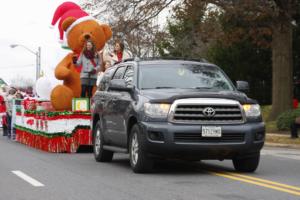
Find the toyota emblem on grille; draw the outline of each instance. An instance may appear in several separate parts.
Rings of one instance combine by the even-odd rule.
[[[209,117],[213,117],[215,114],[215,110],[214,109],[210,107],[206,107],[206,109],[205,107],[203,111],[202,111],[204,115],[204,116]]]

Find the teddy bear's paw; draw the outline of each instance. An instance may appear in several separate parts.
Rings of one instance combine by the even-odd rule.
[[[51,95],[51,100],[52,106],[57,110],[61,110],[59,111],[66,110],[71,110],[72,108],[72,100],[74,96],[73,92],[69,87],[62,85],[58,85],[52,90]]]
[[[67,67],[64,67],[60,66],[62,67],[57,67],[55,71],[55,77],[59,80],[64,80],[68,78],[71,74],[71,70]]]

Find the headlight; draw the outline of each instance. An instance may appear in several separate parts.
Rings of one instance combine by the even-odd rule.
[[[144,109],[147,116],[155,118],[166,118],[168,115],[170,107],[170,104],[157,104],[145,103],[144,105]]]
[[[244,104],[243,106],[244,112],[245,110],[246,117],[259,117],[261,114],[260,106],[257,104]]]

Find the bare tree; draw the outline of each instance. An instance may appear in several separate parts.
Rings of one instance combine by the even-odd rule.
[[[233,38],[239,40],[250,35],[254,41],[261,45],[268,45],[272,50],[272,109],[270,117],[271,120],[275,120],[279,114],[292,108],[293,86],[293,60],[292,55],[293,25],[296,25],[299,20],[300,10],[300,0],[218,0],[200,0],[207,2],[212,3],[222,8],[226,13],[227,19],[229,20],[234,18],[237,24],[230,35],[230,39]],[[249,28],[244,29],[243,25]]]
[[[125,41],[128,45],[129,50],[132,51],[133,55],[141,57],[142,56],[151,56],[156,54],[155,43],[159,34],[159,22],[157,18],[160,13],[174,2],[176,0],[129,0],[125,1],[115,0],[82,0],[82,7],[90,13],[96,18],[102,21],[108,22],[111,26],[113,30],[113,39],[120,39]]]
[[[11,82],[10,86],[17,88],[21,90],[25,90],[29,88],[33,88],[34,86],[34,80],[20,76],[17,76],[13,78],[9,81]]]

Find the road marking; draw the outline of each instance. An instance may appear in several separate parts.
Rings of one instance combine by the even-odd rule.
[[[19,177],[32,185],[36,187],[42,187],[45,185],[27,175],[24,173],[18,170],[15,171],[10,171]]]
[[[224,172],[210,172],[211,174],[222,177],[231,179],[256,185],[271,189],[273,189],[279,191],[284,192],[298,196],[300,196],[300,188],[298,187],[288,185],[275,182],[257,178],[243,175],[238,174],[234,173]]]
[[[226,172],[228,174],[239,177],[248,179],[261,182],[274,185],[277,186],[278,186],[286,188],[295,190],[300,191],[300,187],[293,186],[289,185],[276,182],[263,179],[255,177],[244,175],[236,173]]]

